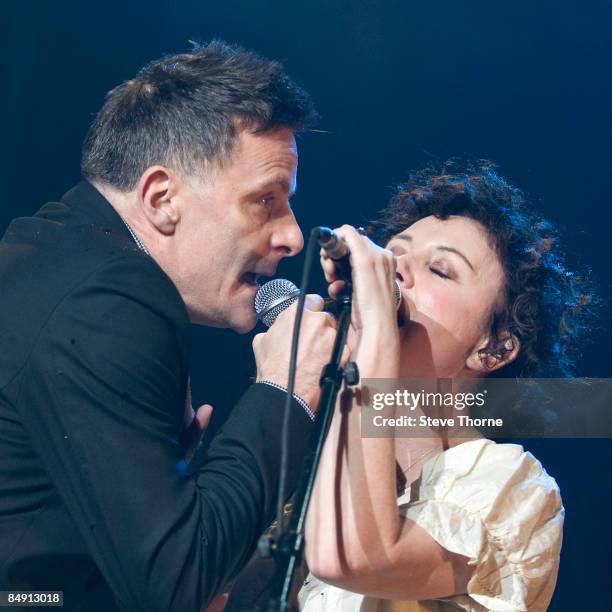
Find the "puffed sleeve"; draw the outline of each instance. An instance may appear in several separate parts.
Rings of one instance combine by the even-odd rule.
[[[478,612],[482,610],[535,612],[547,609],[554,590],[558,570],[564,512],[558,486],[534,457],[517,444],[496,444],[489,440],[478,439],[453,447],[424,465],[420,482],[413,485],[410,502],[400,505],[400,513],[420,525],[442,546],[451,552],[467,556],[475,567],[467,589],[468,594],[445,599],[461,609]]]

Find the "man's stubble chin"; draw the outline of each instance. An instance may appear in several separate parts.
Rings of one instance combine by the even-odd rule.
[[[210,307],[202,310],[187,307],[190,322],[195,325],[209,327],[229,329],[239,334],[245,334],[253,330],[257,324],[257,320],[252,299],[246,301],[244,296],[237,296],[234,299],[228,298],[228,304],[220,305],[213,309]]]

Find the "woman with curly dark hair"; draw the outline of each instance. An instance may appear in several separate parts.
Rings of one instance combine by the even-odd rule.
[[[558,486],[534,457],[517,444],[497,444],[474,431],[412,438],[361,437],[362,387],[343,396],[327,437],[306,525],[306,557],[312,573],[300,594],[300,606],[308,612],[362,610],[546,610],[552,596],[558,570],[564,512]],[[380,247],[348,225],[336,230],[349,244],[352,259],[354,305],[350,349],[364,380],[404,378],[470,380],[486,377],[569,377],[591,299],[586,282],[567,269],[552,226],[528,210],[523,194],[498,175],[489,161],[462,165],[452,160],[439,170],[429,169],[411,175],[373,226]],[[322,258],[332,297],[343,285],[336,278],[332,261]],[[392,296],[395,278],[402,292],[399,322]],[[417,408],[427,415],[427,406]]]

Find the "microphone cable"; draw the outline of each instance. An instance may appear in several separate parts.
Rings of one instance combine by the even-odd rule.
[[[300,292],[297,303],[297,310],[293,328],[291,345],[286,398],[285,403],[281,439],[281,461],[278,491],[276,521],[276,542],[278,546],[285,520],[284,509],[286,494],[286,484],[288,468],[288,455],[290,415],[294,389],[300,329],[305,301],[310,280],[314,250],[318,247],[319,227],[315,227],[311,230],[305,253],[305,260],[300,287]],[[316,406],[311,407],[316,410]],[[317,418],[317,412],[314,417]]]

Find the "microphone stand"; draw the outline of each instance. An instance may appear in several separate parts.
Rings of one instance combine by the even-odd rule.
[[[340,365],[351,319],[352,289],[351,283],[347,282],[345,289],[336,300],[337,320],[336,336],[330,360],[323,370],[320,382],[321,392],[313,430],[303,462],[302,474],[298,483],[291,513],[288,524],[284,526],[277,541],[271,536],[263,536],[259,544],[259,550],[262,557],[273,557],[275,564],[275,571],[267,601],[255,609],[261,612],[285,612],[294,573],[300,562],[304,543],[303,530],[305,519],[326,434],[330,424],[337,396],[344,379],[348,385],[355,385],[360,381],[356,363],[351,362],[344,368]]]

